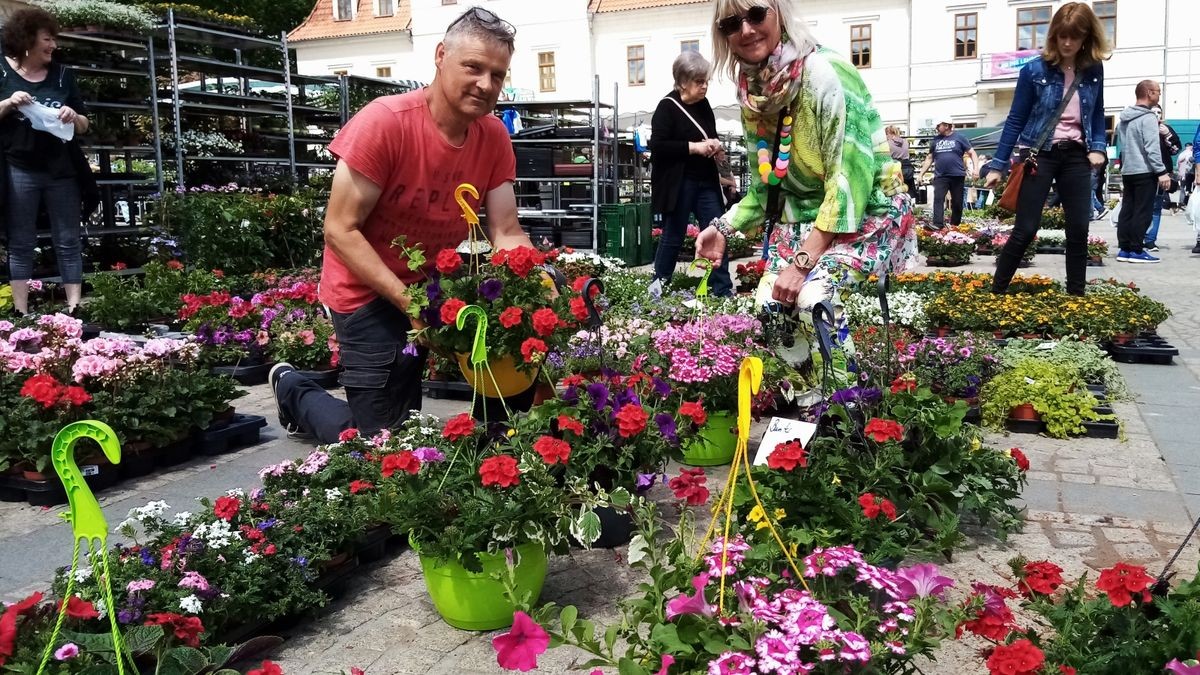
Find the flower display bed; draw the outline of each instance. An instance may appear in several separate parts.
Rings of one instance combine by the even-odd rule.
[[[197,432],[196,437],[199,453],[206,455],[214,455],[221,454],[244,447],[258,444],[260,440],[260,430],[268,425],[265,417],[254,415],[237,414],[228,423]]]
[[[67,498],[63,486],[56,476],[45,480],[32,480],[13,475],[0,476],[0,501],[19,502],[24,501],[33,506],[52,506],[67,503]],[[109,465],[84,465],[79,467],[84,474],[86,482],[94,492],[110,487],[118,482],[120,478],[116,467]]]
[[[261,363],[252,365],[214,366],[211,371],[216,374],[229,376],[239,383],[248,386],[252,386],[266,383],[269,372],[273,364],[269,363]]]

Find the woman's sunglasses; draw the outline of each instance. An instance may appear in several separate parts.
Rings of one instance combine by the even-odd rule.
[[[748,9],[745,15],[734,15],[724,18],[717,22],[717,28],[724,36],[729,37],[741,31],[744,23],[748,22],[753,26],[759,26],[764,22],[768,15],[770,8],[766,6],[760,6],[756,5]]]

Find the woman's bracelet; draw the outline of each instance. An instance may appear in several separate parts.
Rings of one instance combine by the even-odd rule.
[[[734,235],[734,229],[725,221],[719,217],[714,219],[709,223],[727,240],[731,239]]]

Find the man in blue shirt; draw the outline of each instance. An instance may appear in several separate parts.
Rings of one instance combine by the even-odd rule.
[[[922,177],[928,172],[931,163],[934,169],[934,209],[932,227],[941,230],[944,226],[945,197],[949,191],[951,202],[951,227],[961,224],[965,179],[968,172],[963,159],[965,153],[971,157],[970,177],[974,180],[978,175],[979,159],[969,141],[961,134],[955,131],[952,123],[944,119],[937,124],[937,135],[930,141],[929,150],[918,175]]]

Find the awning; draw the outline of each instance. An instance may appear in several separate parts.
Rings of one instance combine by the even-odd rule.
[[[977,153],[993,154],[997,148],[1000,137],[1003,127],[975,127],[957,129],[956,131],[964,136],[970,142]]]

